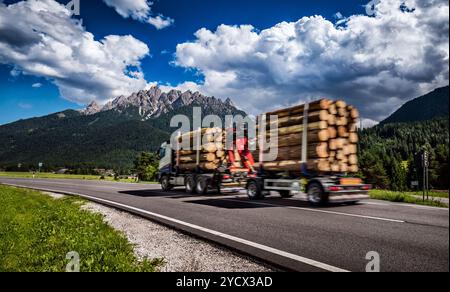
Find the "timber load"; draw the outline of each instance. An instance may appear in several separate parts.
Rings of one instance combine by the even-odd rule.
[[[264,134],[258,134],[258,148],[253,153],[257,161],[261,160],[260,165],[264,170],[282,172],[299,172],[304,165],[309,171],[316,172],[353,173],[358,172],[358,143],[357,122],[359,118],[359,113],[357,109],[341,100],[333,101],[327,99],[311,102],[308,106],[301,105],[272,112],[266,114],[266,130],[265,137],[260,137]],[[271,139],[278,132],[278,155],[276,161],[268,160],[267,157],[270,152],[267,147],[273,147]],[[278,120],[276,124],[270,120],[270,116],[277,116]],[[267,145],[260,147],[263,140]],[[306,152],[302,152],[304,145]],[[259,149],[266,149],[265,151]]]
[[[201,169],[205,171],[213,171],[226,162],[224,133],[222,129],[218,128],[203,128],[203,129],[187,133],[180,136],[178,138],[180,149],[176,150],[176,163],[179,170],[186,171],[192,171],[196,169]],[[183,144],[188,143],[189,147],[183,148]],[[197,148],[196,145],[200,145]]]

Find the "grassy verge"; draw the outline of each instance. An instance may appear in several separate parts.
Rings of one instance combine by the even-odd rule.
[[[81,175],[65,174],[45,173],[36,173],[34,178],[49,179],[71,179],[92,180],[101,180],[101,176],[97,175]],[[0,172],[0,177],[15,178],[33,178],[33,174],[28,172]],[[107,176],[102,180],[106,181],[117,182],[136,183],[136,181],[132,179],[124,179],[116,180],[112,177]],[[139,183],[154,184],[157,182],[140,182]]]
[[[0,272],[17,271],[36,271],[65,272],[67,263],[66,256],[69,252],[76,251],[80,256],[80,272],[155,271],[162,264],[162,260],[148,260],[138,261],[133,252],[133,247],[122,234],[105,223],[101,215],[92,213],[81,209],[82,199],[72,197],[56,200],[36,191],[27,190],[3,186],[0,185],[0,205],[2,209],[0,213]]]
[[[424,201],[421,198],[415,197],[419,195],[421,196],[423,195],[418,193],[412,192],[397,192],[382,190],[371,190],[370,193],[370,197],[373,199],[389,201],[394,202],[401,202],[406,203],[423,205],[439,207],[444,207],[448,208],[448,205],[443,203],[436,200],[432,200]],[[431,193],[430,196],[434,196]],[[441,193],[441,197],[443,197]],[[447,196],[448,199],[448,193]]]

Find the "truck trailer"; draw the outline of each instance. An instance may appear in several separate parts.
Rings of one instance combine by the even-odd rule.
[[[184,187],[188,193],[206,194],[209,190],[220,193],[222,189],[230,187],[241,187],[246,189],[248,197],[253,200],[263,199],[272,192],[277,192],[284,198],[289,198],[302,191],[306,193],[309,202],[314,205],[320,205],[328,203],[354,203],[369,197],[368,192],[372,188],[354,175],[358,172],[357,159],[357,146],[358,138],[356,125],[359,115],[357,110],[343,101],[333,101],[323,99],[317,101],[264,114],[258,127],[267,127],[267,131],[258,131],[256,149],[249,150],[249,139],[237,138],[233,145],[245,144],[231,149],[224,149],[224,141],[227,129],[202,129],[181,135],[179,142],[184,139],[202,146],[195,150],[185,150],[181,147],[172,147],[169,141],[162,145],[160,151],[160,182],[163,190],[168,191],[175,187]],[[273,147],[264,144],[275,132],[278,137],[276,147],[278,153],[276,159],[268,158],[267,148]],[[269,117],[277,117],[275,128]]]

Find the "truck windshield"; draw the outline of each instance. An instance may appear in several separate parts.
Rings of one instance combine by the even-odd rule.
[[[159,153],[160,158],[161,158],[165,157],[166,149],[164,148],[160,148]]]

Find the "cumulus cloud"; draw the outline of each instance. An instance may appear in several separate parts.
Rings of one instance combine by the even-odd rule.
[[[30,0],[7,5],[0,2],[0,63],[13,65],[15,74],[19,71],[23,73],[47,78],[55,83],[59,88],[61,95],[65,98],[80,103],[86,103],[93,100],[103,102],[123,94],[129,94],[145,87],[147,83],[140,68],[140,60],[149,54],[149,49],[146,44],[129,35],[124,36],[110,35],[99,41],[94,39],[94,35],[84,29],[80,21],[71,18],[68,10],[62,5],[52,0]]]
[[[162,16],[163,15],[159,15],[155,17],[149,17],[147,21],[149,23],[159,30],[163,29],[173,24],[174,22],[174,20],[170,18]]]
[[[443,0],[384,0],[375,2],[372,15],[353,15],[336,25],[321,16],[304,17],[295,22],[283,22],[260,32],[250,25],[233,26],[221,25],[214,31],[203,28],[195,33],[196,40],[177,45],[175,65],[195,70],[204,75],[204,82],[198,85],[202,92],[222,97],[230,96],[246,110],[255,113],[282,106],[321,97],[342,98],[359,107],[367,121],[378,121],[391,113],[407,100],[438,87],[448,85],[449,61],[449,3]]]
[[[33,84],[32,85],[33,88],[38,88],[42,87],[42,83],[35,83]]]
[[[131,18],[138,21],[151,24],[158,30],[163,29],[170,26],[174,23],[174,20],[168,17],[162,15],[152,16],[152,8],[153,2],[146,0],[103,0],[107,5],[114,8],[118,14],[125,18]]]

